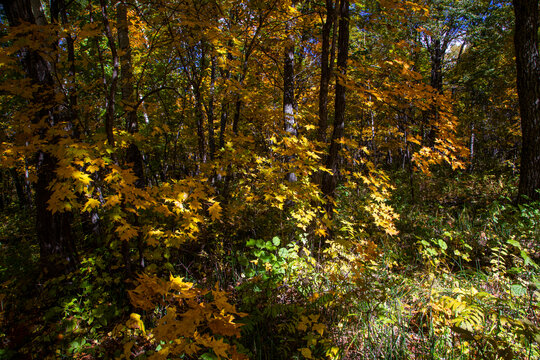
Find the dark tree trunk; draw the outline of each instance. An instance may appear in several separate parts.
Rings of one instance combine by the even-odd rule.
[[[326,0],[326,20],[323,26],[322,33],[321,71],[319,99],[319,139],[322,143],[326,143],[326,135],[328,123],[328,99],[330,76],[331,74],[329,62],[330,52],[330,38],[332,26],[334,22],[334,16],[335,12],[333,6],[334,0]]]
[[[238,128],[242,103],[241,98],[240,100],[240,95],[237,95],[237,99],[235,103],[235,111],[233,121],[233,132],[236,136],[238,133]]]
[[[102,13],[105,32],[111,52],[113,64],[113,68],[106,100],[105,128],[108,142],[111,147],[115,147],[114,135],[113,130],[114,126],[115,108],[115,101],[117,85],[119,73],[119,60],[115,42],[108,18],[105,0],[100,0],[101,11]]]
[[[442,71],[444,58],[447,47],[448,46],[445,40],[441,41],[441,39],[432,39],[431,44],[427,47],[430,54],[431,71],[430,74],[430,85],[437,93],[442,94],[443,92],[443,75]],[[426,114],[424,115],[425,123],[424,131],[422,134],[424,144],[430,147],[434,147],[437,134],[437,125],[439,116],[436,102],[434,103],[431,110]]]
[[[48,277],[74,270],[78,263],[75,245],[71,230],[72,216],[71,212],[57,212],[53,214],[48,207],[48,202],[52,194],[49,185],[55,178],[55,174],[58,164],[56,159],[50,154],[42,150],[38,150],[35,157],[35,162],[37,177],[35,189],[36,228],[40,251],[40,260],[43,272]],[[21,63],[26,74],[39,89],[34,96],[34,102],[40,105],[40,109],[33,118],[33,123],[38,124],[42,118],[47,118],[46,122],[36,133],[41,139],[53,143],[54,139],[47,138],[47,130],[58,122],[58,117],[68,117],[55,108],[54,98],[55,86],[51,71],[52,65],[45,60],[38,52],[32,49],[22,49],[20,55]],[[45,18],[42,13],[32,14],[32,2],[28,0],[5,1],[0,1],[3,6],[10,26],[17,26],[23,21],[33,24],[45,25]]]
[[[214,106],[216,73],[216,69],[217,65],[215,56],[212,54],[211,61],[211,69],[210,90],[208,108],[207,114],[208,128],[208,148],[210,159],[214,160],[216,148],[215,150],[214,122]]]
[[[197,121],[198,150],[199,154],[199,160],[202,164],[206,162],[206,148],[205,144],[204,123],[203,101],[200,87],[200,83],[193,85],[194,89],[195,101],[195,113]]]
[[[27,204],[27,198],[25,194],[23,185],[21,181],[20,176],[17,172],[15,168],[10,168],[10,173],[13,179],[16,190],[18,201],[21,208],[25,207]]]
[[[430,85],[436,90],[440,93],[442,93],[443,85],[442,66],[446,50],[446,46],[442,43],[440,39],[435,39],[429,48],[430,56],[431,67],[430,80]]]
[[[218,146],[220,150],[224,147],[225,139],[225,132],[227,123],[229,107],[226,99],[223,99],[221,109],[220,123],[219,144]]]
[[[522,138],[521,169],[518,196],[518,202],[528,201],[523,196],[527,196],[529,200],[540,200],[540,152],[540,77],[538,43],[538,0],[513,0],[515,16],[515,35],[514,40],[516,56],[517,78],[517,85],[521,118]]]
[[[126,113],[126,126],[128,133],[133,134],[137,133],[139,129],[137,114],[137,101],[132,79],[133,79],[132,62],[127,13],[127,6],[124,2],[120,2],[117,7],[117,21],[118,43],[121,52],[120,59],[120,80],[122,96],[122,104]],[[128,147],[126,154],[126,160],[130,165],[136,177],[135,186],[142,189],[146,184],[146,180],[144,174],[144,167],[142,155],[138,147],[135,143],[131,142]],[[141,233],[138,233],[137,240],[137,245],[139,256],[139,265],[142,270],[145,267],[144,252],[144,240]],[[138,218],[136,216],[133,220],[134,225],[139,226]]]
[[[126,128],[129,134],[133,134],[137,133],[139,129],[137,115],[137,101],[133,81],[132,61],[129,34],[127,14],[127,7],[125,3],[119,2],[117,9],[117,20],[118,42],[119,48],[121,53],[120,58],[120,79],[122,98],[122,103],[126,116]],[[135,143],[130,143],[126,155],[127,162],[132,164],[132,168],[134,173],[137,177],[135,184],[138,188],[142,188],[146,183],[144,173],[144,166],[141,152]]]
[[[341,149],[341,145],[340,141],[344,134],[345,116],[346,92],[345,81],[348,55],[349,37],[349,0],[340,0],[339,7],[339,20],[338,51],[337,66],[339,74],[337,79],[335,101],[335,114],[331,141],[326,167],[331,170],[332,174],[324,174],[322,190],[324,194],[329,198],[334,198],[339,172],[339,153]],[[331,205],[326,208],[331,211]]]
[[[290,136],[297,136],[297,131],[294,113],[295,98],[294,94],[295,90],[294,73],[294,39],[289,35],[284,53],[284,81],[283,104],[284,128],[285,132]],[[286,176],[286,181],[293,182],[297,180],[295,173],[289,172]],[[286,159],[287,162],[290,159]]]

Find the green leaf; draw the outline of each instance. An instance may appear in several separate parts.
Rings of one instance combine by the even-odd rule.
[[[215,360],[218,358],[212,353],[208,352],[203,354],[199,357],[203,360]]]
[[[279,237],[273,237],[272,242],[274,246],[278,246],[280,245],[280,241]]]
[[[510,290],[513,296],[522,296],[526,294],[527,293],[527,289],[523,286],[519,284],[514,284],[510,286]]]
[[[509,239],[508,241],[507,239],[507,243],[519,249],[521,248],[521,246],[519,242],[513,239]]]
[[[444,250],[446,250],[448,247],[445,241],[441,239],[438,240],[438,245]]]

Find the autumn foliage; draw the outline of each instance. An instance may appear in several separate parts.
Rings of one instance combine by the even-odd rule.
[[[65,358],[185,359],[532,358],[539,356],[538,275],[540,209],[532,197],[514,203],[522,141],[512,47],[513,20],[508,2],[436,0],[216,1],[0,1],[0,224],[0,340],[5,346],[0,358]]]

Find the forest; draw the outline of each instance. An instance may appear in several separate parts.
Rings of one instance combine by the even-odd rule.
[[[540,359],[540,111],[539,0],[0,0],[0,359],[266,359]]]

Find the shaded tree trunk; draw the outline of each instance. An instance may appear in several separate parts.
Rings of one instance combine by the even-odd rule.
[[[13,179],[16,190],[19,206],[22,208],[26,207],[27,203],[27,198],[24,191],[23,185],[21,181],[20,177],[15,168],[10,168],[9,171]]]
[[[518,197],[520,203],[527,200],[522,196],[527,196],[529,200],[540,200],[540,152],[540,68],[538,46],[538,0],[513,0],[515,16],[515,35],[514,40],[516,56],[517,80],[517,85],[521,118],[522,138],[521,166]]]
[[[105,128],[107,136],[107,140],[110,146],[114,148],[115,144],[113,130],[114,126],[115,104],[116,91],[119,73],[119,60],[116,46],[108,18],[105,0],[100,0],[101,9],[105,31],[112,57],[113,67],[108,92],[106,98]]]
[[[128,133],[133,134],[137,133],[139,129],[137,115],[137,99],[132,81],[133,77],[131,51],[127,13],[127,6],[124,2],[120,2],[117,7],[117,21],[118,43],[121,52],[120,59],[120,81],[122,96],[122,104],[126,113],[126,126]],[[146,184],[146,180],[144,174],[144,167],[142,155],[138,147],[135,143],[131,142],[128,147],[126,154],[126,161],[130,164],[136,177],[135,186],[142,189]],[[139,265],[141,269],[145,267],[144,252],[144,240],[141,233],[138,233],[137,240],[137,245],[139,256]],[[136,216],[133,220],[134,225],[139,226],[138,218]]]
[[[36,225],[37,237],[40,249],[40,260],[43,273],[48,277],[74,270],[78,264],[75,244],[71,229],[72,221],[72,214],[66,211],[53,213],[48,207],[48,202],[52,194],[49,185],[55,178],[55,174],[58,164],[56,158],[46,151],[38,150],[34,159],[36,168],[37,180],[34,185],[35,193]],[[35,124],[39,124],[41,119],[46,118],[47,120],[37,131],[35,135],[49,143],[55,143],[55,139],[48,138],[47,130],[61,120],[68,120],[64,108],[59,109],[55,108],[54,96],[56,89],[51,71],[52,65],[33,49],[23,49],[20,53],[21,64],[26,74],[39,89],[35,92],[33,102],[40,105],[32,121]],[[0,2],[3,6],[10,26],[17,26],[23,21],[33,24],[46,25],[46,19],[40,9],[39,2],[33,2],[29,0],[18,0],[14,1],[2,0]]]
[[[294,40],[290,34],[287,40],[287,44],[284,51],[284,74],[283,111],[284,129],[288,136],[297,136],[297,131],[294,113],[295,97],[294,95],[295,91],[294,68]],[[294,172],[289,172],[286,176],[286,181],[293,182],[297,180],[296,176]],[[289,162],[289,159],[285,160]]]
[[[335,112],[332,137],[326,164],[327,168],[331,170],[332,174],[325,173],[323,180],[322,192],[329,198],[334,198],[339,172],[339,153],[341,149],[341,145],[340,141],[344,134],[346,95],[346,88],[344,84],[346,73],[348,55],[349,37],[349,0],[340,0],[339,5],[339,22],[338,49],[337,66],[339,74],[337,78],[335,100]],[[328,204],[327,209],[330,214],[332,206]]]
[[[334,15],[335,13],[333,4],[334,0],[326,0],[326,20],[323,26],[322,33],[321,69],[321,73],[319,97],[319,139],[322,143],[326,143],[326,135],[328,123],[328,101],[329,85],[331,73],[329,62],[330,52],[330,38],[332,26],[334,22]]]
[[[211,57],[211,68],[210,91],[208,105],[207,117],[208,125],[208,149],[209,155],[211,160],[214,160],[216,148],[215,147],[214,124],[214,108],[215,92],[216,70],[217,65],[215,56],[213,54]]]
[[[122,97],[122,103],[126,116],[126,128],[129,134],[136,134],[139,130],[136,107],[138,103],[133,85],[133,79],[131,48],[130,44],[127,14],[127,5],[123,2],[119,2],[117,9],[117,20],[118,42],[119,48],[121,53],[120,58],[120,81]],[[132,169],[137,178],[135,185],[141,189],[146,184],[144,172],[144,166],[141,152],[136,144],[132,142],[127,149],[126,158],[127,162],[132,164]]]

